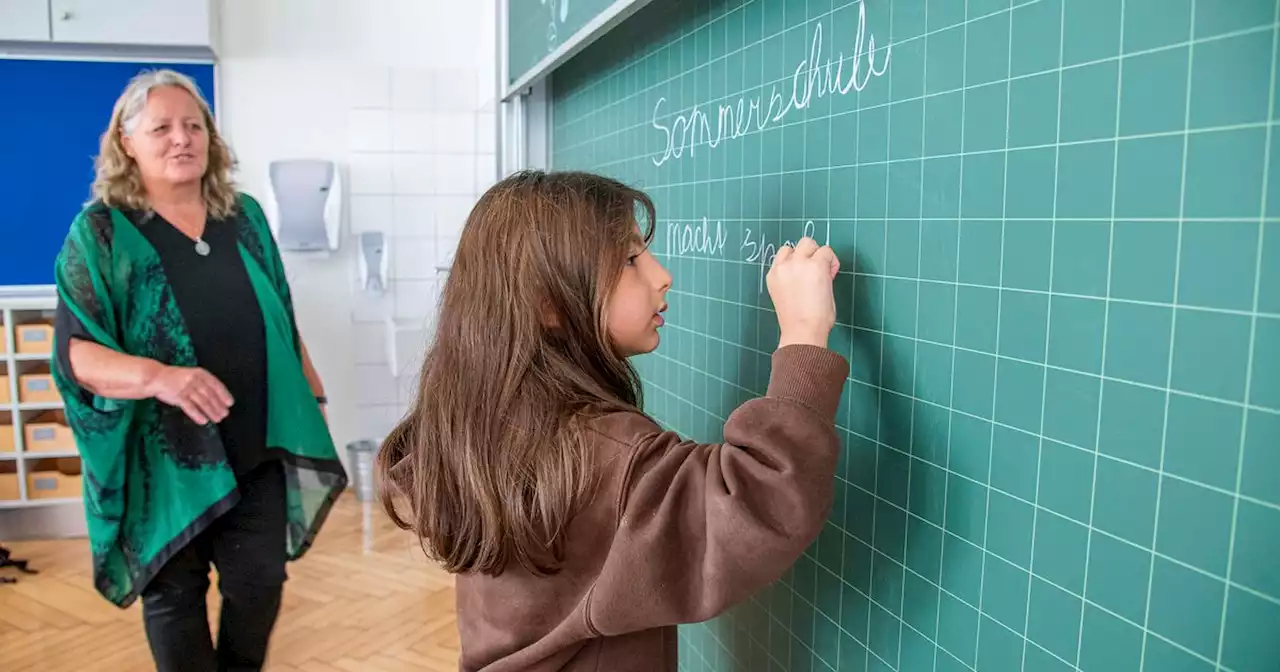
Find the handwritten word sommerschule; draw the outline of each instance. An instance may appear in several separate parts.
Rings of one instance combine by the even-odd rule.
[[[789,100],[784,100],[775,83],[772,87],[768,107],[761,115],[762,95],[748,101],[746,96],[739,97],[735,103],[719,104],[716,132],[713,139],[708,115],[695,104],[688,114],[679,114],[669,126],[659,122],[665,118],[666,97],[660,98],[653,109],[652,126],[664,134],[664,152],[651,160],[659,167],[671,160],[694,154],[696,145],[703,144],[713,151],[725,140],[738,138],[754,130],[763,131],[769,124],[781,122],[790,111],[809,108],[815,94],[820,98],[829,95],[846,95],[851,91],[862,91],[873,77],[883,76],[888,70],[891,52],[889,43],[878,51],[874,35],[867,36],[864,0],[858,4],[859,16],[852,57],[840,52],[834,57],[828,55],[824,66],[821,59],[823,27],[821,21],[815,24],[808,57],[796,65],[791,78],[792,93]],[[700,222],[668,222],[666,229],[666,254],[673,257],[696,256],[708,258],[724,258],[729,236],[721,221],[711,222],[704,216]],[[759,264],[758,291],[763,292],[766,269],[772,262],[780,245],[768,240],[763,232],[745,228],[739,251],[743,262]],[[804,226],[804,236],[816,236],[817,224],[809,219]],[[850,60],[851,70],[848,80],[844,80],[845,59]],[[830,221],[826,225],[826,243],[830,242]],[[881,53],[884,59],[878,68],[875,60]],[[794,245],[794,241],[786,240],[780,246]]]
[[[750,132],[753,124],[756,131],[763,131],[769,124],[781,122],[790,111],[808,107],[813,102],[815,93],[819,99],[827,95],[846,95],[851,91],[862,91],[873,76],[880,77],[887,72],[891,56],[891,45],[887,44],[878,52],[874,35],[866,36],[865,1],[858,3],[859,18],[852,56],[846,57],[842,50],[833,58],[829,54],[824,66],[821,58],[823,26],[819,20],[815,25],[808,58],[801,60],[794,70],[791,79],[792,92],[789,100],[785,100],[776,83],[772,85],[767,109],[761,114],[762,94],[748,101],[746,96],[739,97],[735,103],[719,104],[714,140],[708,115],[696,104],[688,114],[678,114],[669,125],[663,123],[667,101],[665,97],[660,98],[653,109],[651,125],[665,136],[662,156],[650,159],[659,167],[673,159],[680,160],[686,152],[692,156],[698,144],[705,142],[708,148],[714,150],[727,138],[736,139]],[[843,80],[846,59],[851,62],[851,70],[848,81]],[[885,59],[877,69],[876,58],[881,52]]]

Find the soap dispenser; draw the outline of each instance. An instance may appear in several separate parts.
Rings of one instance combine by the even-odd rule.
[[[358,266],[360,288],[368,294],[381,295],[386,291],[388,270],[388,254],[386,248],[386,235],[380,231],[370,231],[359,234],[359,253]]]

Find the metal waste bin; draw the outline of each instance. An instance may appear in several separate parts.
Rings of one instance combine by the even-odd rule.
[[[365,502],[374,500],[373,461],[378,445],[372,440],[365,439],[348,443],[347,448],[352,468],[352,486],[359,501]]]

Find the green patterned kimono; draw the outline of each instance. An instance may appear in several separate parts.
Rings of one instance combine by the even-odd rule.
[[[96,590],[121,608],[130,605],[166,561],[239,501],[237,484],[216,425],[198,426],[179,409],[155,400],[118,400],[99,397],[79,385],[59,357],[52,371],[82,457],[85,506]],[[258,202],[241,194],[242,216],[236,217],[238,247],[265,322],[267,373],[267,449],[284,463],[287,489],[287,550],[290,561],[304,555],[347,482],[326,423],[304,375],[290,292],[279,253]],[[59,299],[96,342],[117,351],[178,366],[198,366],[192,343],[155,249],[123,213],[96,202],[86,207],[75,219],[54,267]]]

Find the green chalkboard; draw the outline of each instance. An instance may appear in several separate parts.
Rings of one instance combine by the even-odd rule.
[[[837,423],[844,442],[834,511],[821,537],[781,582],[714,621],[681,628],[683,670],[1274,672],[1280,669],[1280,174],[1276,108],[1277,0],[655,0],[553,75],[553,167],[596,170],[644,187],[656,198],[661,226],[653,247],[676,278],[663,345],[640,360],[649,410],[662,424],[702,441],[721,441],[723,421],[740,402],[764,391],[778,328],[760,279],[773,249],[809,230],[836,248],[845,270],[837,280],[839,323],[831,343],[853,364]]]
[[[508,31],[507,43],[508,85],[513,84],[595,18],[614,4],[616,0],[501,0],[506,3]]]

